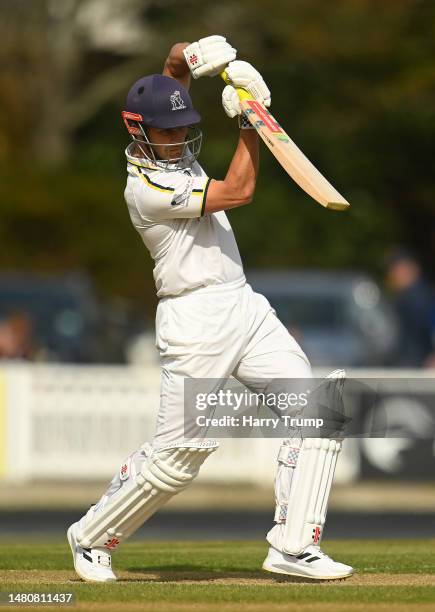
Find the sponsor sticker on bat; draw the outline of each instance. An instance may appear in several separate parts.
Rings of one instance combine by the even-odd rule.
[[[281,132],[283,131],[279,125],[270,114],[258,101],[254,100],[248,100],[247,102],[250,107],[255,113],[257,116],[265,125],[268,128],[273,132]]]

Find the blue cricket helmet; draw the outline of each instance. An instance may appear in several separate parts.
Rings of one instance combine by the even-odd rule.
[[[162,129],[167,129],[198,124],[201,120],[201,116],[194,108],[189,93],[176,79],[160,74],[153,74],[142,78],[135,82],[129,91],[127,97],[125,111],[141,117],[138,121],[144,125]]]

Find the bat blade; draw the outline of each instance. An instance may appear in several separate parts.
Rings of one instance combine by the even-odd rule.
[[[351,204],[336,190],[310,161],[281,127],[265,106],[255,100],[249,99],[243,99],[241,104],[246,116],[272,153],[290,176],[301,188],[315,200],[326,208],[339,211],[346,210]]]
[[[256,100],[245,90],[241,88],[237,88],[241,106],[248,119],[272,153],[293,180],[309,195],[320,204],[329,209],[340,211],[346,210],[351,204],[335,189],[302,152],[274,118],[265,106]],[[231,84],[224,70],[221,75],[225,82]]]

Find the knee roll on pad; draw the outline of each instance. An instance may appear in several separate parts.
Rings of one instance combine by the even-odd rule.
[[[208,456],[218,448],[218,443],[212,439],[197,443],[185,443],[164,447],[152,453],[144,463],[139,473],[124,483],[103,508],[91,509],[80,523],[81,527],[77,542],[84,548],[104,547],[112,549],[135,532],[147,519],[173,496],[188,486],[197,475],[202,464]]]

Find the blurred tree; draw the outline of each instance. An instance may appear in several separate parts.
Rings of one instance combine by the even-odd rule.
[[[2,42],[0,49],[0,86],[2,91],[1,106],[3,140],[0,151],[3,158],[7,155],[32,157],[42,164],[60,165],[68,159],[74,134],[81,125],[92,118],[106,101],[124,90],[142,69],[144,53],[148,54],[154,41],[141,17],[147,3],[140,0],[126,0],[111,2],[99,0],[13,0],[0,0],[0,34]]]
[[[394,241],[410,245],[430,267],[435,258],[434,222],[435,218],[434,185],[429,167],[435,132],[435,4],[429,0],[338,0],[331,4],[317,0],[222,2],[183,0],[31,0],[0,0],[0,141],[2,222],[0,232],[3,247],[0,265],[63,269],[72,266],[86,268],[101,288],[137,297],[153,295],[150,264],[138,237],[134,236],[122,200],[124,131],[118,115],[128,86],[142,74],[160,71],[168,49],[175,41],[196,39],[216,32],[225,34],[240,50],[239,57],[253,62],[263,73],[272,90],[273,112],[300,147],[353,204],[349,214],[329,213],[310,201],[291,182],[267,150],[262,152],[262,167],[254,205],[230,213],[243,257],[249,266],[313,266],[362,268],[379,273],[385,249]],[[194,101],[203,115],[205,139],[201,159],[210,176],[223,177],[238,134],[234,122],[210,116],[208,109],[220,106],[220,79],[201,79],[192,86]]]

